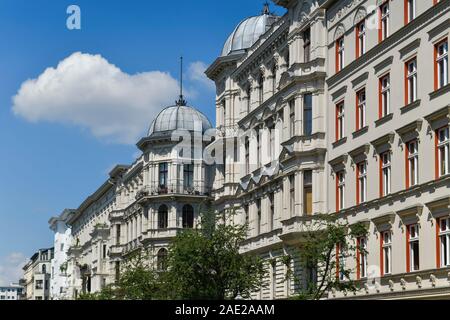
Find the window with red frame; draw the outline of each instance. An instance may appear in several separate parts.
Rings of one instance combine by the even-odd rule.
[[[344,138],[345,134],[345,109],[344,102],[341,102],[336,105],[336,141],[338,141]]]
[[[442,268],[450,266],[450,218],[447,217],[442,219],[439,222],[439,230],[438,234],[439,240],[439,248],[440,266]]]
[[[391,155],[390,151],[388,151],[381,154],[380,155],[380,196],[383,197],[389,195],[391,192]]]
[[[356,104],[357,102],[356,109],[356,131],[363,129],[366,125],[366,92],[365,88],[357,92],[356,97]]]
[[[420,258],[419,235],[419,224],[414,224],[407,227],[407,272],[416,271],[420,270]]]
[[[391,231],[386,231],[381,233],[381,274],[382,276],[386,275],[391,274],[392,270],[392,238]]]
[[[345,203],[345,171],[341,171],[336,174],[336,211],[340,211],[344,209]]]
[[[435,91],[445,86],[449,83],[448,80],[449,76],[448,63],[448,39],[446,39],[435,45],[435,66],[434,70],[435,76]]]
[[[379,42],[385,40],[388,36],[389,38],[390,18],[390,12],[389,3],[390,2],[386,1],[380,6],[379,11]]]
[[[338,72],[344,68],[345,62],[345,51],[344,36],[343,36],[337,40],[335,45],[336,47],[336,72]]]
[[[417,72],[417,60],[418,59],[414,58],[405,63],[405,105],[407,105],[416,101],[417,99],[417,81],[418,77]]]
[[[406,24],[410,22],[416,18],[416,0],[404,0],[404,20],[405,24]]]
[[[368,162],[364,161],[357,165],[357,196],[356,194],[357,205],[358,205],[367,201],[367,163]]]
[[[356,27],[356,58],[358,58],[366,53],[366,22],[367,21],[363,20],[357,24]]]
[[[406,143],[406,188],[411,188],[409,187],[416,186],[419,182],[419,161],[418,144],[418,140],[414,140]]]
[[[367,238],[365,237],[359,237],[361,238],[357,238],[357,279],[366,278],[367,276],[367,268],[368,264],[367,255]]]
[[[390,109],[390,74],[388,74],[380,78],[379,83],[379,118],[382,118],[390,114],[391,110]]]
[[[449,171],[450,167],[450,137],[449,126],[437,130],[436,143],[436,151],[437,155],[436,156],[438,164],[437,165],[437,178],[444,176],[450,173]]]

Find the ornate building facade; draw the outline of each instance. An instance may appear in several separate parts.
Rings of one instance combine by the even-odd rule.
[[[136,144],[142,153],[132,165],[121,165],[113,169],[108,180],[76,210],[69,220],[73,241],[68,253],[67,268],[70,298],[82,292],[94,292],[117,279],[124,259],[137,250],[146,249],[155,257],[155,267],[163,269],[169,241],[181,230],[194,227],[198,222],[198,215],[206,201],[213,201],[217,213],[235,212],[235,222],[249,225],[248,239],[242,244],[242,253],[259,255],[268,262],[266,284],[252,296],[256,299],[284,299],[296,294],[317,279],[315,269],[304,268],[299,256],[303,231],[316,214],[329,213],[352,223],[361,222],[368,228],[368,236],[354,241],[367,250],[367,254],[357,253],[357,259],[348,259],[341,247],[338,265],[353,268],[352,276],[361,290],[356,293],[330,292],[329,299],[450,297],[450,200],[448,193],[450,167],[448,49],[450,0],[273,0],[275,4],[284,7],[286,12],[282,17],[272,14],[267,5],[260,15],[244,19],[228,37],[219,56],[205,72],[216,85],[216,132],[208,133],[212,126],[203,114],[188,106],[181,97],[177,105],[166,108],[154,119],[147,136]],[[206,165],[203,150],[214,153],[215,165]],[[199,145],[198,153],[186,152],[182,144]]]

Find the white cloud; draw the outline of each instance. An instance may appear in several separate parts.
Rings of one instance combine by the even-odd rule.
[[[188,73],[189,79],[195,82],[197,82],[209,89],[212,90],[214,89],[214,82],[207,77],[205,73],[207,66],[204,62],[198,61],[197,61],[190,64],[188,69]]]
[[[20,253],[12,253],[5,257],[0,257],[0,286],[4,286],[8,285],[13,282],[18,282],[19,279],[23,277],[23,272],[22,267],[27,263],[28,259],[24,254]]]
[[[59,63],[56,68],[51,67],[46,69],[38,78],[25,81],[13,99],[13,113],[31,122],[42,122],[42,121],[75,125],[87,129],[97,138],[111,142],[134,144],[145,133],[154,117],[164,107],[175,102],[178,92],[178,82],[170,74],[158,71],[140,73],[132,75],[126,73],[110,63],[100,55],[93,55],[76,52]],[[197,70],[197,64],[191,70]]]

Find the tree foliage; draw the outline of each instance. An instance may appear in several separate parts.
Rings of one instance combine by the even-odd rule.
[[[216,217],[210,208],[202,216],[202,223],[198,229],[184,231],[174,239],[169,248],[168,270],[164,277],[165,283],[169,289],[169,299],[186,299],[193,300],[204,299],[213,300],[234,299],[240,295],[244,298],[248,298],[253,291],[260,288],[265,271],[263,262],[259,257],[239,254],[240,245],[246,238],[248,227],[244,225],[236,225],[232,223],[234,214],[233,213],[228,217]],[[230,223],[224,223],[225,219]]]
[[[359,249],[361,253],[366,253],[364,248],[358,248],[356,239],[367,234],[365,226],[361,224],[349,225],[347,221],[330,215],[317,215],[312,218],[303,237],[301,246],[299,251],[301,263],[305,270],[309,270],[311,275],[308,284],[300,294],[300,297],[304,299],[312,299],[316,300],[325,297],[325,294],[331,290],[346,291],[355,292],[357,288],[350,275],[355,271],[346,265],[338,264],[339,259],[343,258],[347,260],[352,258],[356,260],[356,256]],[[337,249],[339,246],[339,256]]]

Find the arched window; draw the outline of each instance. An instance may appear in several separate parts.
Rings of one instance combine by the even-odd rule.
[[[194,210],[192,206],[190,205],[186,205],[183,207],[182,214],[182,220],[183,228],[193,228],[194,222]]]
[[[158,211],[158,228],[161,229],[167,229],[168,227],[168,209],[166,205],[161,205]]]
[[[166,249],[163,248],[159,250],[157,254],[157,270],[160,271],[166,271],[167,269],[167,261],[168,253]]]

